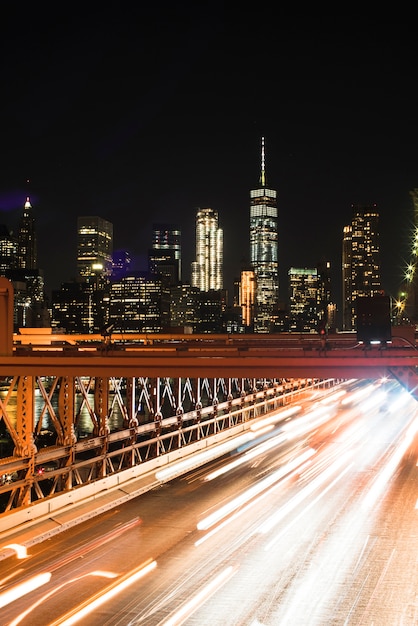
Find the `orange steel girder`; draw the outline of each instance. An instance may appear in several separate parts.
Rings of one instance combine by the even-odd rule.
[[[39,351],[22,355],[0,357],[0,377],[21,376],[88,376],[96,378],[126,377],[169,378],[269,378],[342,378],[377,379],[384,376],[389,376],[393,368],[413,369],[418,366],[418,352],[414,349],[392,348],[384,349],[338,349],[321,352],[312,350],[272,348],[235,348],[221,347],[215,350],[209,345],[194,349],[157,348],[138,349],[127,352],[117,350],[102,354],[95,352],[77,352],[70,355],[65,352],[52,353]]]

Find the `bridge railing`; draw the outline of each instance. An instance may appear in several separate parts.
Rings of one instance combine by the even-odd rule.
[[[11,457],[0,460],[0,499],[3,511],[10,511],[105,478],[111,475],[189,446],[198,441],[232,429],[243,422],[247,422],[276,410],[318,387],[330,387],[337,381],[333,379],[321,381],[309,379],[301,379],[280,384],[264,385],[262,389],[253,389],[251,393],[203,407],[195,408],[187,413],[154,420],[146,423],[96,436],[92,436],[75,440],[72,445],[48,446],[37,451],[32,462],[30,458]],[[31,497],[24,499],[25,494]]]

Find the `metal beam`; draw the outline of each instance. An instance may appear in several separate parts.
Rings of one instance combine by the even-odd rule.
[[[215,349],[209,345],[198,348],[177,350],[173,348],[151,346],[146,349],[139,348],[128,352],[122,351],[97,352],[51,353],[39,351],[28,354],[0,357],[0,376],[51,376],[134,377],[138,376],[184,378],[188,377],[225,378],[243,377],[266,378],[288,377],[337,378],[378,378],[389,375],[393,368],[416,368],[418,364],[418,352],[413,348],[367,349],[337,349],[323,352],[298,348],[291,349],[250,347],[246,349],[224,346]]]

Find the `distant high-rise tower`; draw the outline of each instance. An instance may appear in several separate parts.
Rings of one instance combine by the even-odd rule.
[[[97,216],[83,216],[77,218],[77,270],[79,278],[86,282],[95,282],[108,279],[112,271],[113,239],[113,225],[109,221]]]
[[[250,269],[244,269],[241,273],[240,289],[239,294],[239,303],[241,307],[241,316],[244,327],[253,329],[255,295],[255,279],[254,270]]]
[[[376,205],[368,206],[353,205],[352,225],[345,226],[343,232],[342,272],[343,290],[343,330],[356,330],[356,298],[361,297],[370,297],[382,295],[380,265],[380,250],[379,215]]]
[[[218,225],[218,212],[210,208],[202,208],[198,210],[196,217],[196,260],[192,263],[191,274],[191,282],[193,287],[198,287],[201,291],[218,290],[223,289],[223,231]]]
[[[32,212],[32,208],[29,197],[27,197],[25,204],[18,231],[18,245],[19,249],[18,256],[18,265],[20,269],[25,269],[32,270],[37,268],[37,241],[35,229],[35,219]]]
[[[276,200],[277,192],[267,186],[265,166],[265,145],[263,136],[261,146],[261,171],[259,187],[250,191],[251,204],[250,209],[250,260],[255,274],[256,288],[254,332],[263,333],[269,333],[272,328],[274,310],[277,306],[279,301],[278,235],[278,214]]]
[[[153,235],[152,248],[149,252],[149,268],[152,274],[159,274],[166,277],[170,284],[177,285],[181,280],[181,230],[175,224],[153,224]]]
[[[290,313],[290,330],[298,332],[312,332],[317,330],[321,319],[321,299],[320,286],[317,268],[290,268],[288,273],[289,279]]]
[[[9,231],[6,225],[0,223],[0,275],[5,276],[6,271],[17,268],[18,258],[18,243]]]

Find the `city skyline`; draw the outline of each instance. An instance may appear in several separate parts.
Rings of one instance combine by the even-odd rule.
[[[309,265],[301,263],[295,263],[291,266],[283,267],[279,260],[280,274],[280,301],[288,304],[290,284],[288,278],[288,273],[291,267],[295,267],[308,269],[317,268],[324,261],[330,261],[324,253],[321,258]],[[59,289],[62,283],[79,279],[77,241],[74,246],[72,263],[73,267],[73,275],[61,276],[56,286],[48,285],[48,266],[42,267],[39,263],[39,268],[46,277],[45,284],[45,289],[48,296],[54,290]],[[332,291],[333,295],[332,301],[337,305],[339,311],[342,312],[342,298],[343,274],[341,266],[330,268],[333,279]],[[195,262],[197,239],[197,233],[195,229],[193,235],[193,241],[188,241],[188,256],[193,260],[186,262],[185,276],[181,282],[192,284],[193,266]],[[29,214],[33,223],[35,235],[39,240],[39,234],[34,209],[28,195],[20,210],[21,214],[15,229],[10,228],[10,224],[2,223],[12,233],[17,234],[20,222],[23,216],[28,214],[28,207],[30,207]],[[143,264],[139,266],[131,262],[131,271],[149,271],[149,256],[155,235],[155,229],[160,223],[153,223],[148,246],[141,254]],[[230,284],[223,285],[230,293],[230,299],[232,299],[232,281],[240,278],[241,271],[252,264],[247,259],[239,264],[239,271],[233,276],[229,274]],[[341,262],[344,256],[342,251],[346,228],[351,222],[353,211],[357,205],[350,206],[350,216],[347,216],[347,224],[344,228],[340,238],[341,254]],[[218,212],[208,208],[203,209],[197,207],[192,229],[196,228],[196,220],[201,212],[212,212],[218,216]],[[122,253],[126,253],[135,259],[135,254],[130,250],[115,247],[114,252],[115,259]],[[76,236],[80,220],[98,219],[105,221],[101,216],[92,217],[76,216]],[[384,276],[382,276],[382,288],[387,294],[395,298],[399,295],[399,291],[391,293],[384,286]],[[399,290],[402,288],[405,276],[403,272],[399,270]],[[182,244],[180,251],[183,267],[185,264],[184,247]],[[383,257],[384,253],[380,245],[379,255]],[[379,207],[373,205],[376,212],[379,216]],[[182,230],[179,226],[180,240],[182,237]],[[411,190],[409,194],[410,196],[417,190]],[[116,230],[113,223],[108,224]],[[219,225],[222,221],[221,216],[219,216]],[[251,238],[249,225],[248,237]],[[224,268],[224,275],[229,273]],[[262,168],[262,176],[266,173]],[[414,234],[411,227],[410,235]],[[161,226],[165,226],[162,221]]]
[[[401,283],[403,270],[409,259],[409,243],[413,214],[410,192],[418,183],[415,66],[415,34],[405,19],[373,15],[325,21],[320,17],[283,16],[277,21],[264,17],[256,27],[253,11],[235,11],[216,1],[209,6],[161,3],[153,7],[103,8],[99,17],[70,12],[65,22],[41,7],[29,7],[22,13],[10,6],[4,16],[5,35],[2,40],[3,92],[1,112],[3,158],[0,179],[1,221],[15,227],[27,194],[31,197],[39,234],[39,260],[49,290],[75,276],[76,220],[80,215],[99,215],[115,225],[115,249],[129,249],[138,268],[146,269],[153,222],[178,223],[183,232],[185,281],[194,255],[194,221],[197,207],[210,207],[217,211],[224,234],[225,285],[230,289],[232,279],[238,276],[242,261],[249,258],[249,192],[259,184],[259,137],[266,136],[266,164],[268,185],[277,190],[280,284],[285,285],[289,267],[313,267],[323,255],[331,260],[340,281],[342,231],[351,218],[352,204],[377,204],[381,218],[382,286],[393,295]]]

